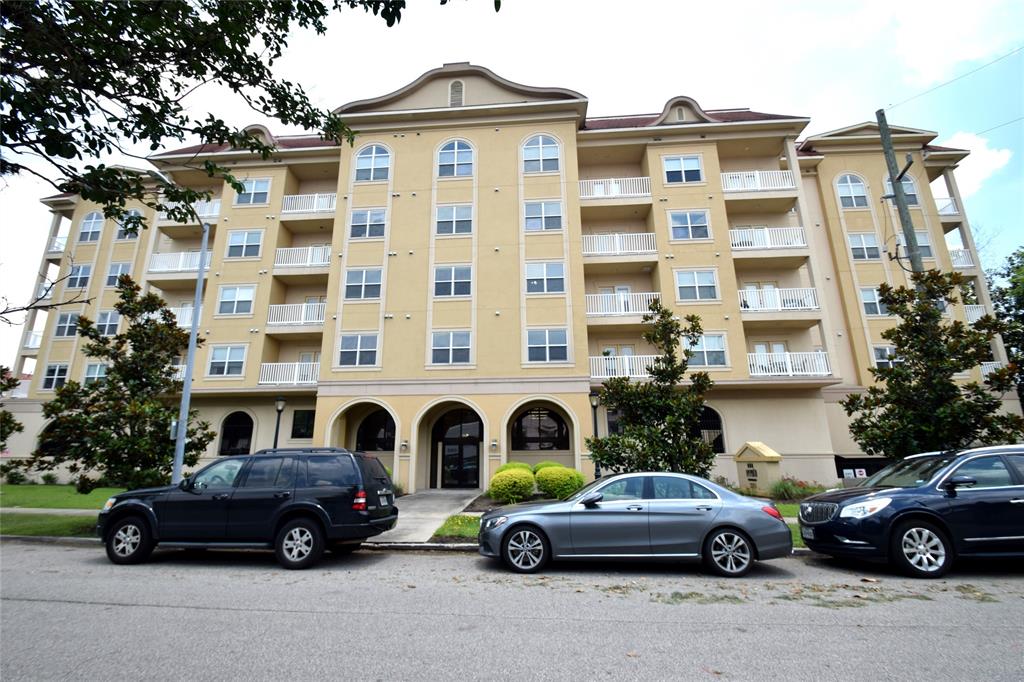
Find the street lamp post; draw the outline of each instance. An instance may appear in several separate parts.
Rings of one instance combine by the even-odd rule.
[[[598,436],[597,408],[599,404],[599,393],[592,391],[589,395],[590,404],[592,408],[593,428],[594,437],[597,438]],[[600,465],[595,461],[594,463],[595,479],[600,478],[601,474]]]
[[[278,445],[279,434],[280,428],[281,416],[286,404],[286,401],[284,397],[277,397],[275,400],[275,408],[277,413],[274,438],[273,443],[273,448],[277,449]]]

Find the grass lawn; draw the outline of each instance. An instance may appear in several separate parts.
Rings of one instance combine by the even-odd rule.
[[[480,525],[480,517],[476,516],[458,514],[449,517],[435,532],[432,539],[447,539],[451,538],[476,540],[478,534]]]
[[[0,484],[0,507],[84,509],[101,509],[107,498],[125,490],[122,488],[98,488],[85,495],[77,493],[73,485],[22,485]]]
[[[798,516],[799,508],[799,503],[786,503],[776,502],[776,506],[784,517],[795,518]]]
[[[6,513],[0,511],[0,534],[28,536],[80,536],[89,537],[93,536],[96,523],[96,519],[91,517],[71,516],[65,516],[54,514],[40,514]]]
[[[789,527],[791,532],[793,545],[796,548],[801,548],[806,547],[800,534],[799,524],[787,524]]]

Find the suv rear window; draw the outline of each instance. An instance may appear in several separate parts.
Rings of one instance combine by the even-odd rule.
[[[328,456],[310,456],[307,460],[307,487],[344,486],[357,485],[361,482],[351,457],[346,455],[330,455]]]
[[[357,457],[362,469],[365,480],[376,480],[381,483],[386,484],[390,484],[390,478],[385,468],[379,460],[375,457],[363,456],[365,457]]]

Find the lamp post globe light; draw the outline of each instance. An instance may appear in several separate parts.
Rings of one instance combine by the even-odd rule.
[[[597,408],[599,404],[599,395],[596,391],[592,391],[589,395],[589,400],[592,408],[593,428],[593,434],[595,438],[598,438]],[[594,463],[595,479],[601,477],[600,465],[596,462]]]
[[[273,444],[273,448],[277,449],[278,445],[281,417],[283,410],[285,409],[286,401],[284,397],[279,396],[275,400],[275,408],[277,414]]]

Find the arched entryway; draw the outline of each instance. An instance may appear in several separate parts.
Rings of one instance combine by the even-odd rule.
[[[228,415],[223,421],[220,434],[220,445],[217,454],[224,456],[246,454],[251,453],[254,424],[252,417],[247,412],[237,411]]]
[[[702,410],[699,427],[701,437],[712,447],[713,454],[721,454],[725,453],[724,432],[722,419],[719,413],[714,409],[705,405]]]
[[[507,425],[508,460],[521,461],[532,465],[543,460],[556,461],[568,467],[576,467],[574,447],[573,421],[560,406],[545,400],[534,400],[522,405],[515,409]]]
[[[392,476],[398,476],[398,463],[395,456],[398,428],[392,412],[385,406],[377,402],[359,401],[346,406],[335,415],[329,427],[330,446],[363,451],[374,454],[387,467],[392,470]]]
[[[429,455],[428,488],[479,488],[480,484],[483,435],[483,424],[479,415],[473,410],[467,407],[456,407],[443,412],[434,420],[430,432],[431,436]]]
[[[382,408],[374,411],[362,419],[356,432],[355,449],[366,452],[382,452],[393,453],[395,449],[395,422],[388,411]]]

